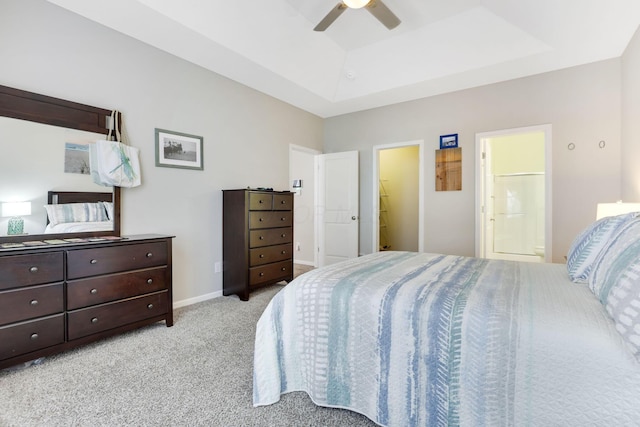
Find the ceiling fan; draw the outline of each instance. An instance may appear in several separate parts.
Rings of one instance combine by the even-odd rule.
[[[325,31],[347,8],[358,9],[364,7],[385,26],[389,29],[393,29],[401,22],[397,16],[380,0],[342,0],[320,21],[314,29],[314,31]]]

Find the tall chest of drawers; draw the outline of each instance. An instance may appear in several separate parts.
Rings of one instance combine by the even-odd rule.
[[[171,237],[158,235],[129,236],[115,241],[53,245],[29,249],[25,248],[0,251],[0,369],[59,352],[162,320],[169,326],[173,326],[172,301],[172,274]]]
[[[250,292],[255,288],[293,279],[293,193],[243,189],[239,190],[223,190],[223,295],[237,294],[241,300],[248,300]]]

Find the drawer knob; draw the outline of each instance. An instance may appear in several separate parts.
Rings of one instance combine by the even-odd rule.
[[[91,259],[90,262],[90,264],[97,264],[97,260],[95,259]]]
[[[146,280],[147,284],[151,284],[153,283],[153,279],[151,278],[150,278]]]
[[[36,299],[32,300],[31,299],[30,304],[31,306],[35,306],[38,305],[38,300],[34,300]]]
[[[285,221],[287,219],[285,217],[281,217],[281,221]]]
[[[98,322],[98,318],[96,317],[95,317],[91,319],[91,323],[95,324],[96,323]]]
[[[90,290],[90,293],[94,295],[98,293],[98,290],[94,288]]]
[[[38,271],[38,267],[34,266],[30,267],[29,271],[32,273],[37,273]]]
[[[282,267],[281,270],[282,271],[286,271],[286,267]]]
[[[148,304],[147,307],[149,309],[153,309],[154,308],[153,304]]]
[[[259,236],[259,240],[264,240],[264,236]]]
[[[151,258],[153,255],[153,253],[152,252],[148,252],[146,255],[147,258]]]
[[[286,254],[286,250],[282,250],[281,253],[282,254]]]
[[[280,235],[282,236],[280,237],[285,238],[286,236],[286,234],[284,233]]]
[[[264,254],[260,254],[259,257],[260,258],[264,258],[265,255]]]
[[[263,204],[264,202],[261,198],[259,201],[259,204]]]
[[[31,337],[30,335],[31,340],[35,340],[39,338],[39,335],[37,333],[33,333],[32,335],[31,333]]]
[[[259,222],[263,222],[263,218],[259,218]]]
[[[264,276],[264,273],[262,272],[260,273],[259,274],[260,277]]]
[[[283,200],[282,199],[281,204],[286,204],[286,202],[287,201]]]

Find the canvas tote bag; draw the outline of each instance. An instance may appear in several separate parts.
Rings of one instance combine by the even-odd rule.
[[[139,150],[124,143],[119,127],[121,115],[119,111],[113,110],[111,116],[111,124],[106,140],[98,140],[94,144],[90,144],[90,168],[93,181],[97,184],[105,186],[134,187],[141,185],[141,178],[139,160]],[[111,134],[115,128],[114,135]]]

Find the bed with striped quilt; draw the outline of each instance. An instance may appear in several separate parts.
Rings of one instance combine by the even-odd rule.
[[[569,281],[565,265],[525,263],[409,252],[380,252],[308,272],[289,284],[273,298],[258,322],[255,343],[253,398],[255,406],[274,404],[284,392],[305,391],[317,405],[357,411],[382,426],[535,426],[638,425],[640,421],[640,364],[629,352],[602,305],[586,285]]]

